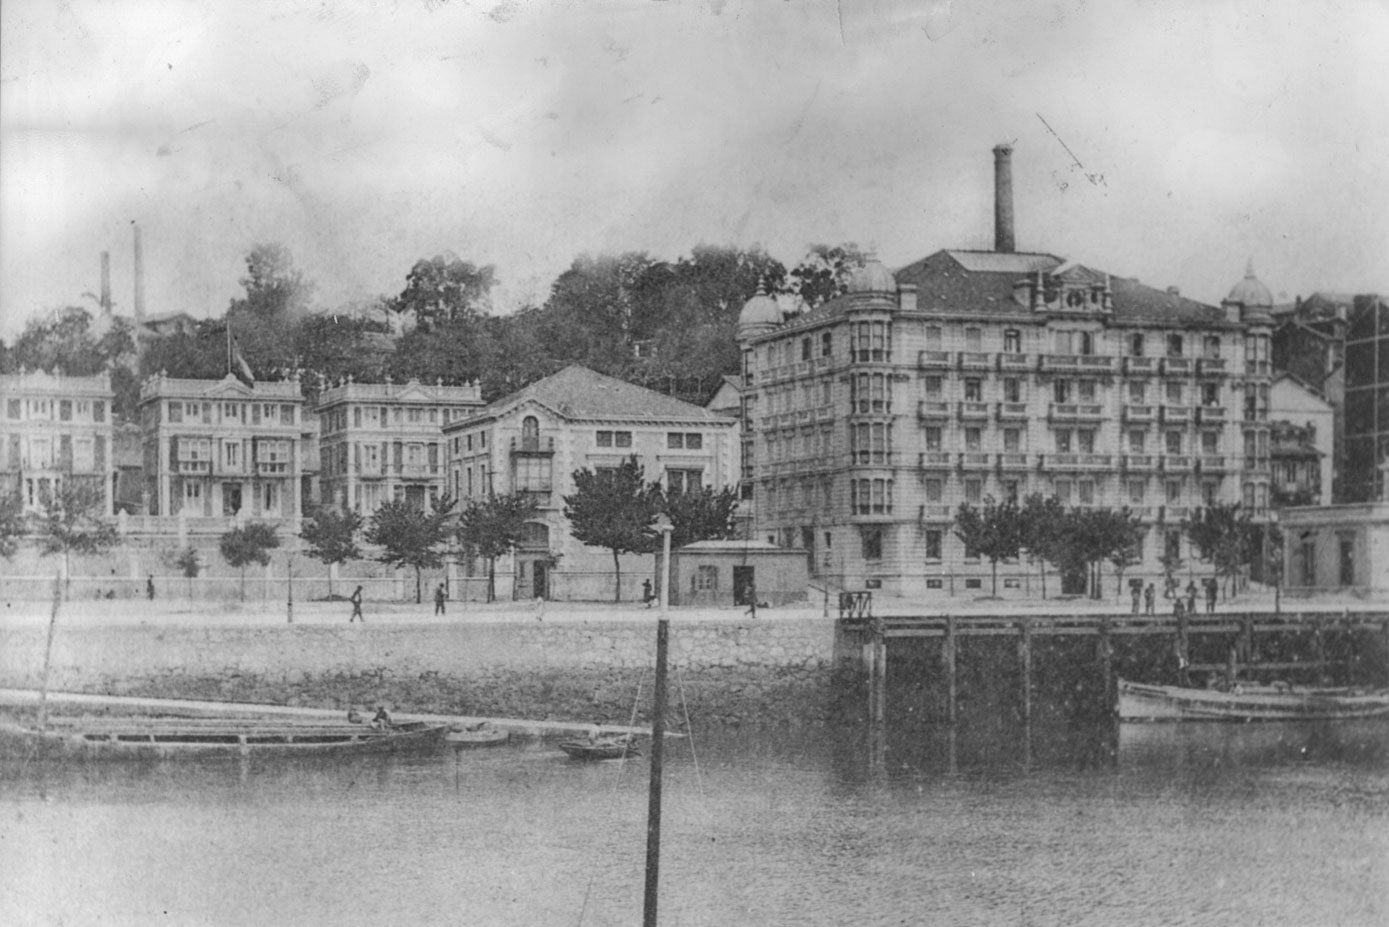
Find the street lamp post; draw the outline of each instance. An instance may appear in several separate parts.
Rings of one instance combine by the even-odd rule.
[[[661,790],[666,692],[670,550],[673,525],[666,513],[660,513],[652,523],[652,528],[662,534],[662,562],[660,600],[660,617],[658,621],[656,664],[654,695],[648,816],[648,832],[643,919],[643,927],[657,927],[657,913],[661,806]]]

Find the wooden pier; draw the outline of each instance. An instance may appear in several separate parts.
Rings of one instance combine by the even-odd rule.
[[[888,712],[888,662],[892,643],[926,639],[939,640],[939,683],[944,701],[941,720],[953,725],[959,718],[960,649],[969,639],[1010,638],[1016,640],[1017,662],[1014,675],[1018,689],[1012,702],[1025,726],[1030,722],[1034,707],[1035,649],[1050,639],[1089,637],[1095,640],[1093,663],[1066,668],[1098,680],[1104,703],[1112,710],[1120,667],[1116,666],[1116,651],[1145,638],[1153,639],[1171,659],[1172,683],[1215,673],[1254,675],[1349,673],[1348,665],[1373,650],[1373,684],[1389,684],[1389,609],[1363,609],[1339,611],[1233,611],[1179,616],[1120,613],[1033,613],[1009,615],[968,615],[872,616],[871,603],[856,599],[852,609],[842,610],[838,628],[842,644],[861,647],[868,689],[868,720],[871,731],[881,732]],[[1260,658],[1273,651],[1273,659]]]

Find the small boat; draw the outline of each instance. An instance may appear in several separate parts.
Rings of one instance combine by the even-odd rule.
[[[458,724],[451,725],[444,737],[444,741],[456,747],[494,746],[505,743],[510,739],[507,731],[498,729],[485,722],[477,725],[465,726]]]
[[[591,761],[621,759],[628,756],[638,756],[640,752],[634,740],[628,737],[602,738],[596,740],[579,740],[558,742],[558,747],[574,760]]]
[[[380,726],[223,719],[134,718],[53,719],[45,730],[8,721],[0,722],[0,756],[96,760],[153,760],[216,757],[321,756],[413,752],[437,748],[446,731],[445,725],[416,722]]]
[[[1141,684],[1120,679],[1118,683],[1118,709],[1120,721],[1127,722],[1206,721],[1250,722],[1255,721],[1329,721],[1389,716],[1389,689],[1327,688],[1299,687],[1287,685],[1241,684],[1227,690]]]

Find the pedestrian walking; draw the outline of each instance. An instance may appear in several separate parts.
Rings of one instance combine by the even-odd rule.
[[[1173,606],[1173,613],[1177,618],[1180,624],[1186,615],[1186,600],[1179,596],[1174,599]]]
[[[1186,611],[1188,615],[1194,615],[1196,612],[1196,603],[1198,595],[1198,590],[1193,578],[1189,582],[1186,591]]]
[[[1207,614],[1214,614],[1215,608],[1218,595],[1218,581],[1214,578],[1210,578],[1206,580],[1206,608]]]
[[[440,583],[436,589],[434,599],[434,615],[443,615],[446,611],[445,605],[447,597],[444,584]]]
[[[1144,590],[1143,594],[1144,600],[1144,613],[1147,615],[1155,615],[1155,584],[1149,583]]]
[[[155,597],[155,587],[152,573],[147,578],[147,598],[152,601]]]
[[[643,601],[646,607],[650,608],[655,597],[650,579],[645,579],[642,584],[643,594]]]
[[[352,612],[348,622],[351,623],[359,619],[365,624],[365,620],[362,611],[362,586],[358,585],[348,600],[352,603]]]
[[[1132,614],[1137,616],[1140,612],[1140,600],[1142,595],[1141,582],[1131,583]]]

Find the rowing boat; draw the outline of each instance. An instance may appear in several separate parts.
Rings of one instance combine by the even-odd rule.
[[[55,719],[45,730],[8,721],[0,722],[0,756],[95,760],[152,760],[236,756],[326,756],[410,752],[432,749],[438,746],[447,727],[418,721],[386,726],[263,721],[155,718]]]
[[[488,724],[484,723],[474,727],[466,727],[456,724],[449,729],[444,736],[444,741],[456,747],[468,747],[493,746],[506,743],[509,738],[509,732],[492,727]]]
[[[579,741],[562,741],[556,745],[572,759],[587,761],[608,760],[640,755],[637,745],[628,738],[607,738],[594,741],[585,740]]]
[[[1118,708],[1120,720],[1127,722],[1206,721],[1250,722],[1255,721],[1328,721],[1389,716],[1389,689],[1325,688],[1304,688],[1285,685],[1239,685],[1228,691],[1136,683],[1120,679],[1118,683]]]

